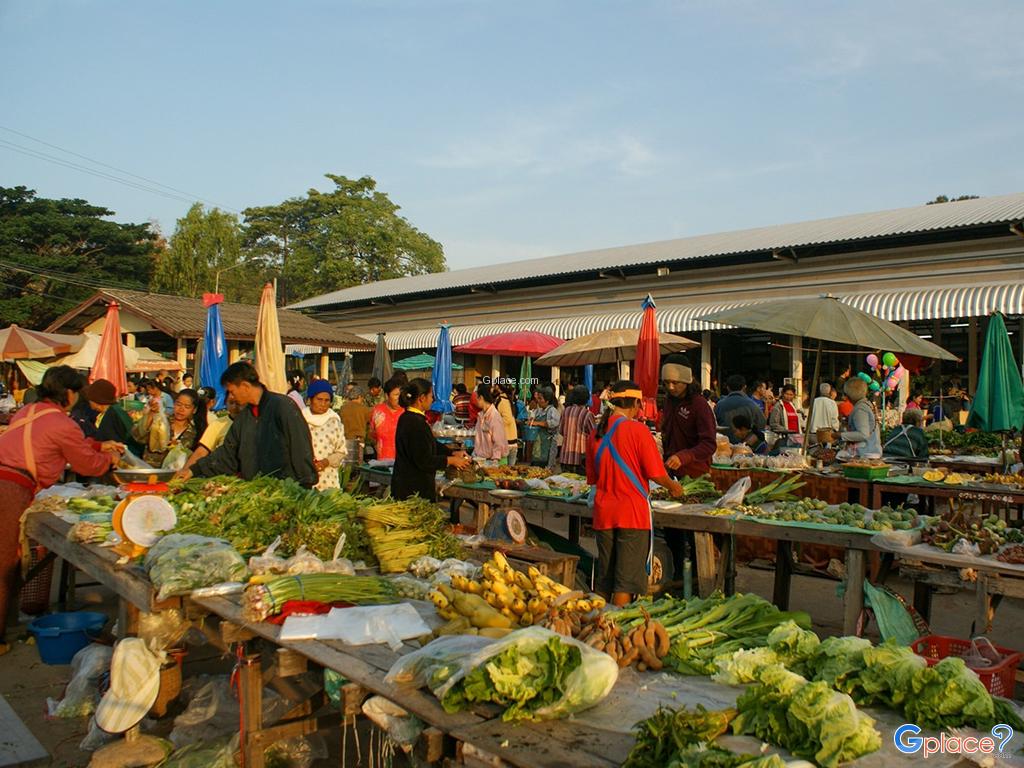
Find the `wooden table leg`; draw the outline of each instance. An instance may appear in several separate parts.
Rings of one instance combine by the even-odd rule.
[[[731,534],[725,534],[722,539],[722,568],[724,573],[723,586],[723,590],[726,595],[733,595],[735,592],[736,568],[735,563],[735,536]]]
[[[776,547],[776,555],[773,602],[780,610],[788,611],[792,569],[792,543],[788,541],[778,540]]]
[[[932,590],[931,586],[923,582],[915,580],[914,585],[913,605],[915,609],[927,623],[930,621],[930,616],[932,597]]]
[[[474,525],[478,534],[482,533],[491,515],[490,505],[481,501],[477,506],[474,516]]]
[[[251,738],[252,735],[261,731],[263,726],[262,713],[262,690],[263,684],[260,654],[244,656],[241,661],[239,681],[240,687],[240,699],[242,707],[241,748],[244,768],[264,768],[264,750],[259,741]]]
[[[460,524],[461,520],[460,511],[462,502],[460,499],[452,499],[450,503],[450,522],[454,525]]]
[[[873,509],[880,509],[882,505],[881,501],[882,497],[882,493],[877,484],[871,484],[871,505],[866,505]]]
[[[133,604],[121,596],[118,600],[118,616],[117,620],[118,624],[119,636],[123,638],[136,636],[138,632],[138,626],[140,610]]]
[[[580,517],[576,515],[570,515],[568,526],[568,538],[571,544],[579,545],[579,543],[581,532],[581,525],[582,521]]]
[[[846,574],[847,578],[844,596],[844,618],[843,627],[844,635],[855,635],[860,615],[863,609],[863,584],[866,573],[865,554],[863,550],[853,549],[848,549],[846,555]]]
[[[698,578],[698,589],[701,597],[706,597],[714,591],[718,570],[718,557],[712,534],[704,532],[694,532],[695,555]]]

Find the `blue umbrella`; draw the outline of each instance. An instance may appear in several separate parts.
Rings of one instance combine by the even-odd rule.
[[[442,413],[451,413],[454,409],[450,396],[452,389],[452,352],[447,324],[442,324],[440,329],[432,376],[432,384],[434,392],[434,401],[430,409]]]
[[[203,352],[199,377],[200,386],[212,387],[217,394],[214,410],[224,409],[226,403],[226,393],[221,381],[221,377],[228,366],[228,352],[218,304],[224,299],[221,295],[207,294],[203,297],[208,311],[203,343]]]
[[[593,385],[594,368],[592,364],[588,364],[584,366],[584,385],[590,393],[593,393],[594,386]]]

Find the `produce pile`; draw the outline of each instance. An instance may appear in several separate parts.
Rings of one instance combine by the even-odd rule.
[[[983,482],[989,483],[1014,487],[1020,488],[1024,488],[1024,474],[1006,474],[990,473],[983,476]]]
[[[144,564],[153,585],[158,589],[157,600],[163,600],[171,596],[185,594],[193,590],[223,582],[237,582],[246,578],[248,572],[245,561],[231,545],[220,539],[194,535],[184,535],[175,533],[164,536],[146,553]]]
[[[931,667],[908,647],[889,641],[875,647],[868,639],[853,637],[835,637],[819,640],[816,635],[793,624],[784,624],[771,633],[766,647],[738,652],[716,659],[717,671],[712,679],[729,684],[765,683],[765,675],[778,680],[777,669],[784,668],[790,673],[848,696],[859,706],[882,706],[896,710],[912,722],[926,728],[940,729],[967,726],[985,730],[1000,722],[1024,725],[1007,700],[992,697],[976,675],[957,657],[946,658]],[[789,746],[784,742],[771,740],[781,746]]]
[[[668,490],[660,486],[650,493],[651,500],[665,500],[670,499],[684,503],[702,503],[716,499],[721,495],[711,481],[709,474],[696,478],[681,478],[679,481],[683,488],[681,496],[677,497],[670,496]]]
[[[373,553],[383,573],[398,573],[404,571],[418,558],[427,555],[440,559],[461,556],[463,549],[457,538],[450,531],[447,514],[430,501],[414,497],[403,501],[384,500],[371,502],[358,508],[357,513],[369,538]]]
[[[448,620],[444,634],[459,634],[458,628],[468,621],[469,626],[478,630],[489,628],[509,628],[536,624],[549,617],[549,612],[557,606],[556,614],[563,619],[573,614],[581,615],[605,607],[604,599],[596,595],[587,596],[581,592],[576,592],[548,577],[531,565],[525,573],[515,570],[501,552],[496,552],[481,568],[483,578],[479,581],[456,574],[451,576],[451,585],[438,584],[428,595],[442,617]]]
[[[930,454],[936,454],[979,455],[993,457],[998,456],[1002,446],[1002,436],[997,433],[944,431],[940,435],[939,431],[929,431],[925,433],[928,438]],[[1010,441],[1011,448],[1014,441]]]
[[[874,727],[874,720],[858,710],[850,697],[833,690],[824,682],[812,682],[780,665],[770,665],[760,670],[758,681],[737,699],[738,714],[731,724],[733,732],[752,735],[787,749],[796,756],[812,760],[825,768],[831,768],[877,750],[881,745],[881,736]]]
[[[726,597],[718,591],[706,598],[676,599],[669,597],[650,603],[644,602],[607,614],[609,619],[623,628],[629,628],[649,616],[663,626],[670,640],[670,651],[661,661],[665,666],[683,675],[709,675],[716,670],[715,658],[742,649],[766,646],[768,635],[778,626],[790,621],[803,628],[810,628],[810,618],[805,612],[784,612],[759,596],[748,593]]]
[[[846,526],[871,531],[911,530],[918,523],[916,511],[887,505],[878,510],[871,510],[859,504],[844,503],[837,505],[830,505],[822,500],[800,499],[795,501],[775,503],[770,509],[759,507],[743,506],[740,511],[746,515],[763,519],[793,522],[802,522]]]
[[[975,481],[975,477],[971,475],[957,472],[951,472],[943,468],[926,470],[922,476],[924,480],[931,482],[942,483],[948,485],[963,485]]]
[[[374,576],[358,576],[330,573],[314,573],[298,575],[254,577],[244,591],[242,607],[243,615],[246,620],[259,622],[280,613],[288,601],[314,601],[327,604],[344,603],[355,605],[372,605],[398,602],[397,591],[389,580]]]
[[[635,725],[634,734],[636,742],[622,768],[665,768],[669,766],[692,768],[785,768],[786,762],[777,755],[756,756],[736,754],[711,743],[727,731],[730,723],[737,715],[736,709],[708,710],[699,704],[692,710],[684,706],[678,709],[660,707],[651,717]]]
[[[294,481],[261,476],[248,481],[235,477],[219,476],[172,482],[168,499],[177,510],[176,532],[224,538],[245,556],[261,552],[279,536],[283,539],[279,549],[281,555],[293,555],[302,544],[323,560],[331,559],[337,541],[342,533],[347,536],[343,555],[353,560],[373,561],[365,530],[356,515],[357,511],[372,501],[335,490],[319,491],[305,489]]]
[[[645,612],[641,620],[625,621],[620,625],[603,614],[586,623],[584,627],[576,632],[577,639],[595,649],[607,653],[622,669],[633,664],[641,672],[648,670],[657,671],[663,669],[663,660],[670,652],[670,642],[667,631],[659,621],[651,619]]]
[[[442,637],[399,659],[388,673],[385,681],[428,687],[440,700],[446,711],[455,712],[466,709],[477,703],[492,703],[503,707],[502,718],[507,721],[538,720],[562,717],[594,705],[606,696],[617,680],[618,668],[609,658],[577,642],[539,627],[531,627],[513,632],[499,641],[476,637]]]
[[[790,501],[797,499],[795,491],[807,484],[800,481],[798,475],[781,477],[762,487],[746,494],[744,498],[744,504],[757,505],[771,502]]]
[[[995,515],[986,516],[962,508],[950,514],[943,515],[928,524],[923,533],[923,541],[950,552],[962,541],[976,546],[981,555],[993,554],[1003,545],[1009,543],[1024,543],[1024,530],[1006,525],[1006,521]]]

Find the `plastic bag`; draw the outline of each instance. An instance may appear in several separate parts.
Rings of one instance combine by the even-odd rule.
[[[253,575],[274,574],[282,574],[286,572],[287,566],[287,560],[275,554],[282,541],[280,534],[266,549],[261,555],[250,557],[248,567]]]
[[[750,490],[751,484],[751,480],[749,476],[744,476],[735,482],[721,498],[716,501],[714,506],[717,508],[728,508],[738,506],[742,503],[746,493]]]
[[[148,447],[150,452],[155,453],[161,453],[167,450],[169,445],[171,432],[168,417],[162,408],[157,413],[152,413],[148,437]]]
[[[438,687],[431,689],[440,700],[469,673],[510,648],[516,648],[525,653],[534,652],[554,639],[579,649],[581,656],[580,664],[568,674],[562,684],[561,696],[551,703],[528,712],[524,710],[519,715],[532,719],[549,719],[561,717],[585,709],[598,703],[612,690],[618,677],[618,665],[611,657],[572,638],[557,634],[541,627],[534,626],[516,631],[462,659],[459,669]]]
[[[394,605],[353,607],[340,609],[335,608],[325,615],[305,616],[296,615],[287,617],[281,630],[280,637],[282,641],[312,638],[322,640],[337,640],[353,646],[385,643],[395,652],[401,647],[403,640],[427,635],[431,631],[414,607],[407,602]]]
[[[424,729],[424,723],[420,720],[389,700],[379,696],[372,696],[362,704],[362,711],[369,719],[386,732],[389,738],[403,749],[407,753],[411,750]]]
[[[174,719],[174,727],[167,738],[179,749],[188,745],[214,741],[223,736],[237,732],[239,725],[239,704],[230,686],[228,676],[217,676],[212,678],[201,677],[189,682],[185,685],[195,690],[185,710]],[[278,722],[293,705],[269,688],[263,688],[263,723],[268,726]]]
[[[320,573],[324,571],[324,564],[322,560],[302,545],[293,556],[286,561],[285,573],[293,575],[308,573]]]
[[[475,635],[451,635],[437,638],[423,647],[400,657],[392,666],[385,678],[385,682],[412,686],[433,688],[431,681],[438,680],[437,686],[461,667],[462,660],[493,644],[493,640]]]
[[[334,573],[344,575],[355,575],[356,570],[354,565],[348,558],[340,557],[343,551],[347,540],[347,534],[343,532],[340,535],[333,552],[332,559],[323,563],[323,571],[327,573]]]
[[[316,760],[323,759],[328,756],[326,745],[322,736],[318,734],[311,734],[307,736],[300,736],[284,739],[276,742],[266,748],[264,755],[267,768],[310,768]]]
[[[408,574],[402,574],[398,576],[390,579],[395,588],[398,596],[402,598],[416,600],[425,600],[432,587],[431,583],[427,581],[418,579]]]
[[[185,465],[191,453],[186,447],[180,444],[176,444],[170,450],[164,459],[161,466],[165,469],[181,470]]]
[[[159,588],[157,600],[162,600],[175,595],[184,594],[198,587],[206,587],[222,582],[243,580],[247,574],[245,561],[230,544],[223,540],[195,535],[170,534],[160,539],[146,555],[144,565],[153,584]]]
[[[435,558],[428,556],[421,556],[410,564],[408,571],[418,578],[426,578],[434,574],[441,566],[441,561]]]
[[[100,677],[110,669],[113,649],[108,646],[93,643],[79,650],[72,659],[71,664],[72,677],[65,689],[63,698],[58,701],[51,698],[46,699],[49,717],[67,718],[86,717],[94,711],[98,697],[98,685]]]
[[[185,620],[182,611],[174,608],[153,613],[140,613],[139,615],[137,635],[145,640],[151,648],[162,650],[177,645],[191,626],[191,622]]]

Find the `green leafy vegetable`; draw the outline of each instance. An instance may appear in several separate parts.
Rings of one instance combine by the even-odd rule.
[[[911,693],[907,691],[905,714],[912,721],[923,727],[938,729],[976,723],[987,724],[994,720],[994,707],[992,698],[976,674],[967,668],[963,660],[957,657],[948,657],[934,666],[919,670],[912,679]]]

